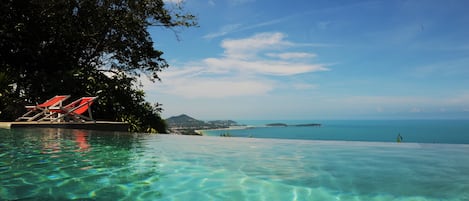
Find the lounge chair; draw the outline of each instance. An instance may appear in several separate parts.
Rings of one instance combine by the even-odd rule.
[[[58,107],[62,106],[63,101],[64,101],[70,97],[70,95],[57,95],[52,98],[40,104],[33,106],[25,106],[25,107],[28,111],[20,117],[15,120],[18,121],[24,120],[29,121],[33,121],[37,119],[42,116],[47,115],[49,112],[49,108],[52,107]]]
[[[83,97],[65,106],[57,107],[50,107],[51,114],[47,115],[41,119],[39,120],[42,121],[68,121],[72,120],[77,122],[88,121],[95,121],[92,117],[92,115],[90,107],[93,103],[93,101],[98,97]],[[87,112],[88,110],[88,116],[85,116],[84,113]]]

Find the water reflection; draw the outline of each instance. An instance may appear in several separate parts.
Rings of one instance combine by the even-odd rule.
[[[38,143],[42,144],[42,152],[40,153],[47,154],[55,154],[61,152],[61,141],[62,137],[59,129],[46,129],[44,134],[41,133]],[[27,136],[30,138],[34,138],[34,136]]]
[[[147,192],[142,190],[157,181],[159,175],[156,161],[149,162],[142,158],[142,142],[146,135],[142,134],[64,129],[18,129],[6,130],[0,129],[0,200],[70,200],[81,199],[103,200],[126,197],[130,198],[142,192]],[[148,195],[152,197],[161,193],[156,191]],[[143,164],[149,164],[144,168],[139,167]]]
[[[90,150],[91,146],[87,138],[89,137],[90,131],[82,130],[75,130],[53,129],[44,129],[39,135],[36,131],[35,135],[41,136],[37,143],[42,144],[42,154],[56,154],[62,152],[65,147],[65,149],[69,148],[69,144],[68,144],[67,140],[73,140],[76,144],[77,149],[74,150],[77,152],[86,152]],[[73,135],[64,135],[63,132],[71,132]],[[28,136],[28,138],[34,138],[34,136]],[[58,155],[54,155],[55,158]]]
[[[73,134],[75,135],[75,141],[76,141],[79,148],[77,151],[82,152],[88,151],[90,147],[90,145],[87,141],[87,133],[85,131],[81,130],[73,130]]]

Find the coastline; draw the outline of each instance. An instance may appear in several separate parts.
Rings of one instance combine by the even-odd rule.
[[[227,128],[205,129],[197,130],[195,130],[193,131],[202,136],[206,136],[206,133],[203,132],[207,131],[211,131],[224,130],[243,130],[247,129],[254,128],[253,126],[231,126]]]
[[[259,128],[266,128],[285,127],[319,127],[323,124],[312,123],[304,124],[295,124],[277,123],[266,123],[268,124],[252,125],[245,125],[231,126],[224,128],[204,129],[197,129],[193,131],[198,134],[196,135],[207,136],[206,131],[222,131],[239,130],[243,130]]]

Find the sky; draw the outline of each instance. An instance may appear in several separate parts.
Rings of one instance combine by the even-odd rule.
[[[189,0],[184,3],[184,9],[198,16],[198,26],[174,31],[158,27],[149,28],[155,48],[162,51],[170,66],[159,74],[161,81],[153,83],[141,78],[148,101],[163,104],[163,118],[184,114],[203,120],[225,119],[242,120],[262,120],[383,119],[469,119],[469,11],[469,1],[394,0],[366,1],[293,0],[289,1],[255,0]],[[166,0],[168,7],[178,0]]]

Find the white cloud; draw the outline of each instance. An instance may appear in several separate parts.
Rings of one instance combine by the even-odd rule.
[[[264,50],[270,49],[271,50],[278,49],[293,45],[290,41],[284,41],[285,35],[277,32],[278,33],[260,33],[248,38],[238,39],[233,39],[223,40],[221,45],[225,50],[225,56],[227,57],[245,59],[254,56],[256,56],[257,52]]]
[[[305,61],[299,62],[297,58],[311,58],[317,55],[308,52],[288,51],[297,46],[293,43],[284,39],[285,35],[281,33],[260,33],[247,38],[223,40],[221,45],[224,49],[224,54],[219,57],[204,58],[197,61],[191,61],[186,63],[181,66],[174,66],[159,74],[164,82],[156,89],[161,92],[188,98],[217,98],[243,96],[248,96],[262,94],[266,94],[276,89],[276,83],[283,78],[281,77],[329,70],[322,64],[309,63]],[[290,88],[297,90],[313,89],[317,87],[315,84],[291,83]],[[152,90],[152,89],[146,86],[146,90]],[[265,57],[265,55],[273,55],[270,57]]]
[[[184,0],[163,0],[164,3],[169,4],[169,3],[174,4],[182,4],[180,3],[184,2]]]
[[[296,13],[292,15],[289,15],[274,19],[273,19],[266,21],[258,22],[254,24],[248,24],[244,26],[241,26],[237,27],[222,35],[216,34],[221,32],[219,30],[215,33],[210,33],[203,37],[209,39],[221,36],[235,32],[242,31],[252,30],[257,28],[280,24],[284,23],[288,23],[289,21],[302,20],[306,17],[304,16],[309,14],[309,12],[304,12],[306,13]],[[319,23],[319,26],[323,28],[327,28],[327,26],[331,23],[323,23]],[[232,2],[239,1],[240,3],[244,2],[255,1],[253,0],[235,0]],[[328,44],[320,44],[320,46],[326,46],[328,47],[332,45]],[[224,26],[220,29],[223,30],[225,26]],[[235,3],[231,5],[235,5],[239,3]],[[256,21],[254,20],[250,20],[250,22],[252,21]],[[337,45],[333,45],[331,46],[335,46]]]
[[[215,67],[231,69],[238,72],[250,74],[256,73],[268,75],[272,75],[283,76],[299,74],[318,71],[324,71],[329,70],[322,65],[318,64],[311,64],[295,63],[283,61],[254,60],[243,60],[231,58],[209,58],[205,60],[205,64],[210,67]]]
[[[235,24],[238,26],[226,25],[222,26],[219,31],[218,31],[214,33],[210,33],[204,36],[205,39],[210,39],[226,35],[232,33],[240,31],[245,31],[255,29],[261,27],[263,27],[281,23],[291,18],[291,16],[287,16],[287,17],[280,18],[262,22],[255,24],[245,26],[241,26],[241,24]]]
[[[188,98],[222,98],[242,96],[257,95],[264,94],[272,90],[272,86],[270,83],[253,79],[239,77],[235,78],[230,78],[223,77],[219,78],[206,78],[184,79],[177,79],[169,82],[162,87],[165,93],[171,94]]]
[[[317,56],[316,54],[301,52],[289,52],[285,53],[267,53],[266,55],[270,57],[278,58],[286,60],[291,59],[298,59],[313,58]]]
[[[208,66],[235,70],[244,73],[256,73],[281,76],[320,71],[326,71],[328,70],[323,64],[314,64],[297,62],[290,60],[294,57],[299,57],[316,56],[313,53],[301,52],[272,53],[268,51],[277,51],[296,46],[293,43],[284,39],[286,37],[284,34],[276,32],[277,33],[260,33],[248,38],[223,40],[221,45],[224,49],[224,56],[220,58],[208,58],[203,61]],[[276,55],[283,60],[269,59],[261,58],[261,53],[267,51],[266,55]]]

